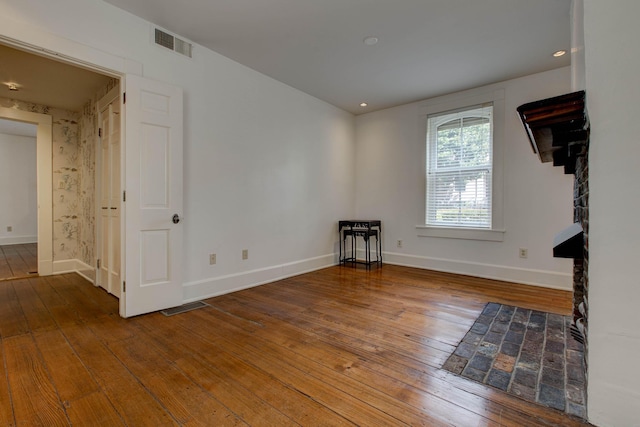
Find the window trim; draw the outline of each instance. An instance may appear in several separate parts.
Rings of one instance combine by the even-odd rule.
[[[489,186],[491,190],[491,197],[493,197],[493,191],[492,187],[493,179],[493,102],[476,105],[470,105],[466,107],[434,114],[427,117],[427,128],[425,141],[426,145],[426,173],[425,177],[430,176],[432,181],[426,178],[425,224],[432,227],[440,227],[456,229],[491,229],[493,213],[489,219],[489,224],[485,225],[477,224],[476,228],[472,224],[462,225],[455,225],[444,222],[438,224],[434,217],[434,222],[429,221],[430,214],[436,214],[435,210],[429,210],[429,190],[434,190],[436,185],[433,180],[437,180],[438,176],[455,173],[489,170]],[[438,151],[437,136],[439,127],[454,121],[464,120],[466,118],[480,118],[488,120],[490,127],[490,163],[474,166],[459,166],[455,167],[449,166],[438,167],[437,162]],[[435,137],[436,141],[429,140]],[[436,200],[432,198],[432,203]],[[491,214],[493,209],[491,204]]]
[[[493,151],[492,204],[492,213],[491,228],[470,228],[444,227],[421,224],[416,225],[417,236],[475,240],[502,241],[505,234],[503,205],[504,187],[503,175],[504,171],[504,151],[505,105],[505,91],[502,87],[487,92],[470,95],[450,95],[431,100],[420,106],[420,120],[423,145],[423,168],[422,207],[421,218],[426,222],[426,150],[427,124],[428,116],[449,111],[460,110],[470,106],[493,102]]]

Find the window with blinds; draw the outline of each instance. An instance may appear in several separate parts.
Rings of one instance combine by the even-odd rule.
[[[490,229],[492,225],[492,205],[493,107],[492,102],[452,111],[430,115],[427,119],[426,212],[426,225],[438,227],[480,228]]]

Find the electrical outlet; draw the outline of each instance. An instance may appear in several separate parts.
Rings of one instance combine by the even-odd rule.
[[[210,265],[212,265],[216,264],[216,254],[211,254],[210,253],[209,258]]]
[[[525,259],[528,257],[528,249],[526,248],[519,248],[519,257]]]
[[[12,226],[7,226],[6,230],[8,231],[6,232],[12,232]]]
[[[403,241],[399,239],[398,241],[397,239],[397,246],[398,248],[402,248],[403,244]]]
[[[248,258],[248,249],[243,249],[242,252],[242,260],[247,260]]]

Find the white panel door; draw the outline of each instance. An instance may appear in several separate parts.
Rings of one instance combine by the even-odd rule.
[[[183,132],[182,121],[183,113],[181,88],[127,74],[126,78],[125,129],[124,152],[126,200],[124,204],[125,213],[124,280],[123,292],[120,301],[120,315],[128,317],[181,305],[183,298],[181,263],[182,249],[182,192]]]

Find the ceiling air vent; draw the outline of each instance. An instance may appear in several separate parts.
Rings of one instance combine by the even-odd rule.
[[[156,28],[155,31],[155,43],[159,45],[191,58],[192,56],[192,44],[170,34],[161,30]]]

